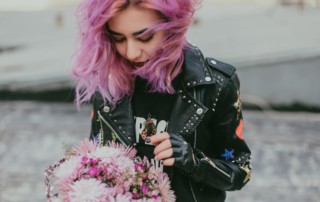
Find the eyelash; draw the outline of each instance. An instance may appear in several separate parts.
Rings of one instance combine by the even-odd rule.
[[[140,38],[138,38],[136,39],[144,43],[151,41],[153,39],[154,35],[150,35],[150,36],[144,39]],[[126,40],[124,39],[126,38],[117,39],[113,37],[112,37],[116,44],[117,43],[121,43]]]

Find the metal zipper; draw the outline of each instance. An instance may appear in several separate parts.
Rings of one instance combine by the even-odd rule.
[[[189,183],[191,190],[192,195],[195,202],[197,202],[196,196],[195,196],[193,188],[190,180],[189,179]]]
[[[117,138],[123,145],[128,146],[119,136],[115,129],[107,122],[101,114],[99,110],[98,112],[99,118],[113,131]]]
[[[195,130],[194,135],[195,133],[194,138],[194,146],[192,147],[196,148],[197,134],[197,128],[195,128]],[[197,100],[198,100],[196,96],[196,92],[194,87],[193,89],[194,98]]]
[[[215,165],[213,161],[212,163],[212,160],[207,157],[203,157],[205,158],[201,159],[207,161],[210,165],[216,169],[221,173],[227,177],[230,178],[232,177],[227,173],[218,167],[217,168],[216,163]]]

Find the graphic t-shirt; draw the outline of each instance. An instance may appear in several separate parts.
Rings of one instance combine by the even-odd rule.
[[[154,161],[154,146],[145,142],[144,138],[152,133],[156,133],[165,132],[168,127],[168,123],[174,102],[175,98],[175,94],[161,93],[154,92],[149,92],[150,87],[147,81],[137,76],[135,84],[135,89],[134,94],[132,99],[133,109],[135,124],[135,133],[136,135],[135,140],[137,144],[138,156],[142,157],[146,156],[149,160],[155,167],[163,169],[162,164],[158,161]]]

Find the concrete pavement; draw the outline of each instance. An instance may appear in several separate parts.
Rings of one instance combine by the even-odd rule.
[[[282,113],[274,112],[264,113],[252,111],[244,111],[245,124],[244,137],[252,149],[254,170],[252,179],[243,190],[229,193],[226,202],[300,202],[304,201],[313,202],[319,201],[320,183],[319,169],[320,165],[320,140],[319,136],[320,126],[320,115],[309,113]],[[63,155],[64,147],[76,144],[82,139],[88,136],[90,125],[90,106],[83,107],[81,112],[77,112],[73,104],[68,104],[29,102],[0,102],[0,112],[1,116],[0,129],[0,202],[45,202],[43,170],[49,165],[53,163]]]

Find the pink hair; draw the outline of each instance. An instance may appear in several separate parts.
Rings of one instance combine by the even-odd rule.
[[[184,60],[184,56],[183,52],[187,45],[185,34],[192,21],[194,12],[201,0],[85,0],[79,6],[77,11],[80,31],[79,36],[80,40],[79,44],[79,48],[75,53],[75,64],[72,70],[72,74],[77,81],[76,92],[76,102],[78,107],[83,103],[90,100],[95,91],[99,91],[106,101],[114,105],[124,97],[132,95],[134,84],[133,82],[136,75],[148,80],[151,86],[151,91],[172,94],[174,90],[171,83],[174,78],[180,73]],[[146,32],[154,32],[162,29],[166,32],[164,41],[160,44],[153,57],[148,60],[143,67],[136,69],[121,56],[117,52],[106,28],[106,22],[119,11],[126,8],[132,4],[157,11],[163,19],[163,22],[152,27]]]

